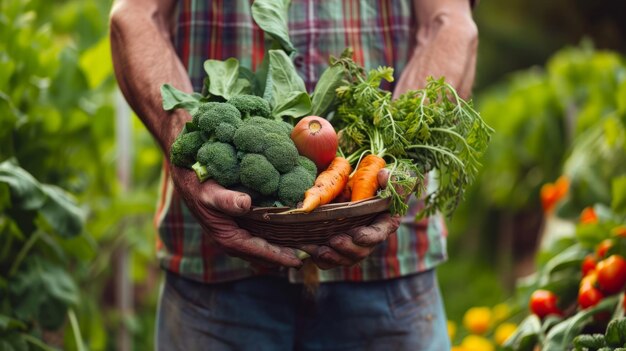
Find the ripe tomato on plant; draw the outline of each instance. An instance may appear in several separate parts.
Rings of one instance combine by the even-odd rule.
[[[599,258],[604,258],[609,249],[613,246],[613,241],[610,239],[605,239],[596,246],[596,256]]]
[[[595,270],[597,262],[594,256],[590,254],[585,257],[582,263],[582,264],[581,268],[583,277],[587,276],[591,271]]]
[[[626,283],[626,260],[622,257],[618,255],[613,255],[597,263],[597,278],[598,284],[603,291],[609,294],[613,294],[619,292],[623,288]]]
[[[531,296],[529,304],[529,307],[532,312],[540,318],[544,318],[546,316],[551,314],[562,315],[562,311],[558,308],[557,303],[558,297],[553,292],[546,290],[540,289],[534,291]]]
[[[578,299],[578,303],[583,309],[589,307],[594,306],[600,302],[604,297],[604,296],[600,290],[592,286],[583,285],[579,291]]]

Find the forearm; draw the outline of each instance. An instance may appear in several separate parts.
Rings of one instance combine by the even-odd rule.
[[[409,90],[421,88],[425,85],[427,77],[431,76],[435,78],[445,77],[446,81],[456,88],[460,96],[466,98],[470,96],[475,73],[476,55],[478,42],[476,26],[471,16],[469,1],[465,0],[446,0],[434,5],[427,0],[423,2],[416,0],[416,7],[418,11],[418,23],[416,45],[412,55],[401,75],[394,92],[395,97]],[[425,10],[426,14],[420,14],[419,10]],[[437,5],[436,9],[428,8]],[[445,7],[440,3],[448,3]]]
[[[111,45],[115,74],[121,90],[129,104],[155,138],[165,153],[169,155],[169,148],[172,142],[190,116],[182,110],[172,113],[163,110],[159,87],[164,83],[168,83],[185,92],[192,92],[191,83],[183,66],[176,54],[170,39],[168,13],[174,1],[166,0],[140,0],[130,1],[118,0],[114,5],[111,14]]]

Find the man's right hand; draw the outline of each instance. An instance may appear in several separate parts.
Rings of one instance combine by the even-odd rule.
[[[261,238],[253,236],[247,231],[238,226],[232,217],[240,216],[248,212],[251,207],[251,199],[247,194],[228,190],[211,180],[200,183],[193,171],[171,166],[171,175],[177,190],[206,233],[204,234],[209,235],[231,255],[238,257],[262,266],[281,266],[299,268],[303,262],[297,257],[294,249],[274,245]]]

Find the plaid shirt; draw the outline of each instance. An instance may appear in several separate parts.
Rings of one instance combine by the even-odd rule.
[[[295,59],[295,65],[310,92],[327,64],[329,55],[337,56],[347,47],[353,47],[356,61],[368,69],[382,65],[394,67],[398,76],[411,54],[415,38],[415,27],[412,0],[292,0],[289,15],[290,37],[298,53]],[[264,53],[264,34],[252,19],[250,8],[252,0],[179,0],[175,47],[188,72],[195,91],[201,90],[204,77],[203,62],[209,58],[217,59],[238,58],[241,65],[253,69],[261,63]],[[162,267],[186,277],[203,282],[216,282],[236,279],[258,274],[246,261],[227,255],[201,228],[175,190],[169,177],[165,173],[156,219],[160,237],[157,250]],[[342,267],[320,272],[320,281],[362,281],[393,278],[429,269],[446,260],[446,228],[439,215],[416,223],[413,218],[419,203],[413,198],[411,209],[398,231],[377,247],[371,255],[360,264],[349,268]],[[287,274],[292,282],[301,282],[301,273],[291,269]]]

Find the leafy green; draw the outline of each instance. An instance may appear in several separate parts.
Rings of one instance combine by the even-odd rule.
[[[442,79],[430,79],[424,89],[410,91],[392,101],[391,92],[380,89],[382,80],[393,81],[393,68],[380,67],[367,73],[348,57],[344,56],[337,61],[348,70],[349,82],[336,89],[340,102],[337,112],[339,122],[335,125],[341,129],[341,145],[350,145],[343,151],[349,153],[361,153],[366,152],[387,158],[394,170],[402,164],[405,174],[411,174],[421,180],[428,171],[435,170],[438,177],[436,189],[426,195],[425,207],[419,216],[431,214],[438,210],[451,215],[460,202],[466,189],[476,177],[480,166],[479,159],[486,148],[493,130],[485,124],[470,102],[465,101],[459,97],[454,88]],[[400,204],[401,197],[395,193],[396,204]],[[423,190],[421,186],[414,191],[419,196]],[[394,209],[404,213],[406,206]]]
[[[318,81],[313,92],[311,104],[312,106],[311,114],[318,116],[325,117],[330,111],[334,109],[337,102],[336,95],[336,89],[341,85],[345,72],[344,68],[339,64],[332,64],[323,72]]]
[[[308,114],[311,110],[311,101],[306,89],[304,82],[295,69],[293,63],[283,50],[269,50],[269,75],[271,84],[265,88],[270,92],[269,100],[272,107],[272,113],[275,118],[279,119],[285,116],[296,118]]]
[[[181,91],[175,88],[169,84],[163,84],[160,89],[163,103],[163,110],[170,111],[175,109],[182,108],[192,113],[199,105],[202,97],[200,94],[196,93],[189,94]]]
[[[252,15],[254,20],[261,29],[268,34],[281,45],[282,49],[289,55],[295,52],[296,50],[290,40],[288,30],[288,24],[287,19],[290,0],[255,0],[252,6]]]
[[[224,61],[208,59],[204,63],[204,69],[207,74],[205,81],[205,86],[210,96],[218,96],[227,100],[236,95],[250,93],[252,88],[251,82],[247,78],[246,72],[242,78],[238,59],[230,58]]]

